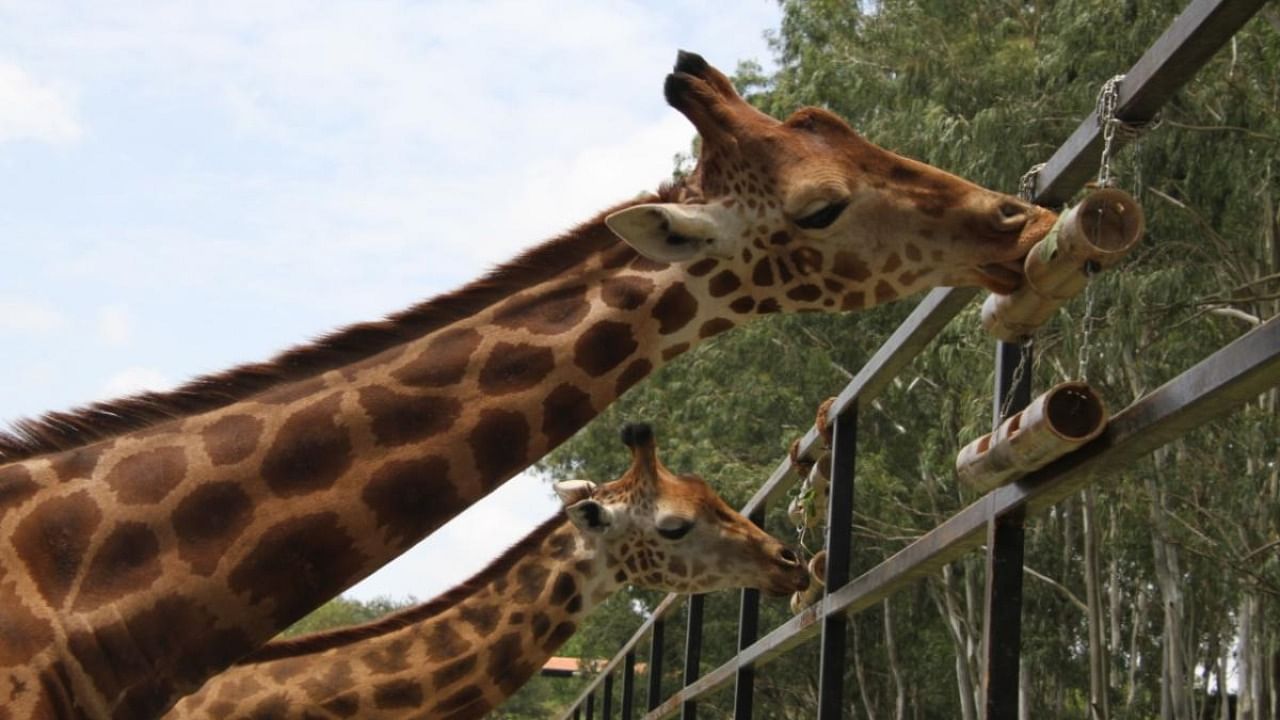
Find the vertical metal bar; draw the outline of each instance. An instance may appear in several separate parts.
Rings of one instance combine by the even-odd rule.
[[[595,695],[593,691],[592,693],[588,695],[586,699],[585,716],[585,720],[593,720],[594,712],[594,703]]]
[[[651,643],[649,665],[648,669],[647,710],[654,710],[662,701],[661,684],[663,667],[662,663],[664,648],[664,632],[665,620],[659,619],[652,624]]]
[[[611,720],[612,715],[613,677],[612,672],[605,674],[603,685],[602,709],[601,714],[602,720]]]
[[[634,712],[633,706],[634,690],[635,650],[630,650],[625,654],[623,665],[622,697],[621,704],[621,720],[632,720]]]
[[[850,573],[851,544],[857,429],[857,403],[850,403],[842,414],[835,417],[832,444],[832,461],[828,514],[826,595],[839,589],[848,582]],[[823,617],[819,679],[819,720],[837,720],[844,716],[843,679],[846,666],[846,638],[847,618],[842,612]]]
[[[739,623],[738,652],[743,651],[758,639],[759,605],[760,594],[758,590],[749,588],[742,591],[741,597]],[[753,713],[754,679],[754,666],[746,665],[739,668],[736,673],[734,708],[733,720],[751,720]],[[748,518],[763,530],[765,523],[765,507],[763,503]]]
[[[1016,510],[993,518],[987,524],[986,577],[984,609],[983,663],[983,719],[988,720],[1016,720],[1018,716],[1025,509],[1020,506]],[[993,422],[995,426],[1026,407],[1031,401],[1032,351],[1030,344],[1022,345],[997,343]]]
[[[688,609],[684,672],[683,679],[683,685],[687,687],[696,681],[700,674],[700,661],[702,640],[704,596],[700,594],[690,595],[687,605]],[[696,720],[697,713],[695,700],[689,700],[682,703],[681,708],[681,720]]]
[[[581,707],[574,707],[573,712],[572,720],[581,720]]]

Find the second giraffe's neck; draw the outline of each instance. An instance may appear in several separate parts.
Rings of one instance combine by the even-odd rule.
[[[436,324],[420,334],[343,365],[327,367],[222,406],[82,447],[0,467],[0,479],[31,491],[0,517],[0,566],[22,575],[37,567],[51,572],[31,575],[38,602],[26,602],[0,583],[0,605],[11,600],[54,629],[27,644],[34,652],[15,666],[18,679],[38,688],[41,668],[67,661],[75,698],[90,699],[88,715],[147,716],[410,547],[572,435],[632,385],[668,360],[734,323],[711,311],[705,278],[644,259],[610,234],[601,217],[498,272],[490,278],[427,306]],[[75,534],[56,545],[40,544],[46,523],[76,517]],[[164,646],[148,652],[136,635],[151,627],[166,627]],[[330,345],[359,344],[359,328],[331,338]],[[181,397],[174,407],[206,402]],[[219,393],[217,383],[205,383],[204,392]],[[569,255],[548,259],[548,250]]]
[[[321,710],[345,717],[380,718],[434,717],[479,718],[502,702],[526,682],[574,632],[586,613],[620,586],[589,542],[561,515],[536,530],[473,579],[435,600],[366,625],[271,644],[244,662],[209,681],[198,693],[181,701],[166,718],[172,720],[209,716],[244,716],[262,714],[284,720],[311,717]]]

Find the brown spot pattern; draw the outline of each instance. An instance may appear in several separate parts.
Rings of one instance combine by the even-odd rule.
[[[786,245],[790,243],[792,239],[788,232],[782,231],[776,231],[770,237],[770,243],[777,245]]]
[[[576,364],[593,377],[598,377],[612,370],[639,348],[629,325],[617,321],[603,320],[593,325],[579,337],[574,346],[574,359]]]
[[[259,418],[244,414],[232,414],[219,419],[204,429],[201,434],[205,450],[215,466],[230,465],[248,458],[258,446],[264,425]]]
[[[608,306],[623,310],[630,310],[640,307],[653,291],[655,286],[652,280],[643,277],[631,276],[607,278],[602,282],[601,291],[602,299]]]
[[[730,309],[735,312],[741,314],[751,313],[755,306],[755,300],[749,296],[742,296],[730,303]]]
[[[560,605],[564,603],[576,593],[577,587],[575,579],[571,574],[560,572],[556,577],[549,600],[551,604]]]
[[[730,270],[724,270],[712,278],[709,282],[709,292],[714,297],[723,297],[735,291],[741,286],[741,282],[736,273]]]
[[[413,396],[400,394],[383,387],[369,386],[359,390],[359,403],[370,419],[372,431],[379,445],[393,447],[423,440],[447,430],[454,424],[461,412],[461,403],[452,397],[440,396]]]
[[[393,461],[377,469],[360,495],[365,504],[371,509],[389,541],[406,547],[440,526],[457,512],[462,504],[448,478],[449,464],[445,458],[434,456]]]
[[[526,298],[517,298],[503,305],[495,314],[494,323],[509,328],[522,328],[534,334],[557,335],[576,327],[588,314],[590,307],[586,298],[587,286],[583,283],[552,289]]]
[[[893,287],[886,280],[880,280],[875,287],[875,297],[877,303],[883,303],[895,298],[897,294]]]
[[[766,298],[759,303],[756,310],[758,314],[769,314],[776,313],[781,311],[781,307],[777,300],[773,298]]]
[[[468,439],[482,483],[489,488],[493,488],[528,464],[529,425],[524,416],[517,412],[494,409],[483,410]]]
[[[154,532],[141,522],[124,522],[111,532],[96,553],[86,572],[74,607],[78,610],[89,610],[109,603],[131,593],[143,590],[160,577],[159,542]]]
[[[765,287],[773,285],[774,281],[771,258],[767,256],[760,259],[754,267],[752,277],[752,281],[756,286]]]
[[[790,257],[797,273],[801,275],[805,275],[822,270],[823,255],[815,249],[810,247],[801,247],[791,252]]]
[[[793,278],[793,275],[784,260],[779,257],[776,261],[780,283],[784,285],[790,283]]]
[[[40,486],[33,480],[29,471],[21,465],[11,465],[0,469],[0,518],[2,518],[6,510],[11,507],[16,507],[37,492]]]
[[[864,261],[852,252],[846,251],[840,251],[835,254],[833,270],[839,276],[858,282],[862,282],[868,279],[872,274]]]
[[[794,300],[804,302],[813,302],[820,298],[822,294],[821,288],[816,285],[810,284],[803,284],[790,289],[787,293],[787,297]]]
[[[912,243],[906,243],[904,250],[907,259],[913,262],[918,262],[922,260],[923,256],[922,252],[919,247]]]
[[[430,659],[441,660],[452,658],[467,650],[469,646],[455,630],[446,623],[436,623],[431,625],[428,631],[425,645]]]
[[[492,395],[502,395],[529,389],[535,386],[553,370],[555,363],[553,351],[548,347],[537,346],[526,343],[517,344],[501,342],[494,347],[480,372],[479,383],[481,390]]]
[[[335,393],[295,413],[284,422],[262,462],[261,474],[273,492],[283,498],[329,488],[352,464],[351,443],[347,430],[337,424],[341,393]]]
[[[413,644],[413,637],[398,637],[383,645],[375,647],[361,656],[362,662],[372,671],[377,674],[389,674],[406,670],[410,667],[407,655]]]
[[[693,295],[689,292],[683,283],[675,283],[662,293],[652,312],[653,317],[659,321],[659,332],[664,335],[674,333],[687,325],[695,317],[697,310],[697,302]]]
[[[67,482],[75,479],[88,478],[96,467],[104,451],[112,443],[99,443],[85,447],[72,449],[54,456],[51,463],[52,469],[60,481]]]
[[[573,385],[565,383],[552,390],[543,401],[543,412],[542,431],[552,446],[557,445],[570,437],[597,414],[588,394]]]
[[[523,659],[519,632],[511,632],[496,641],[491,647],[486,669],[487,675],[491,678],[506,692],[512,692],[520,687],[524,682],[537,669],[532,663]]]
[[[895,252],[889,255],[882,267],[882,273],[891,273],[900,267],[902,263],[901,256]]]
[[[350,585],[365,561],[334,512],[321,512],[285,520],[268,530],[254,547],[229,574],[230,589],[247,596],[253,604],[268,603],[272,606],[266,613],[276,625],[284,627],[306,614],[322,601],[336,595]]]
[[[430,341],[417,357],[392,374],[395,379],[407,386],[433,388],[456,384],[464,377],[472,356],[482,340],[481,334],[471,329],[455,329],[442,331]]]
[[[702,324],[699,330],[699,338],[706,338],[710,337],[730,329],[734,326],[733,322],[724,318],[714,318]]]
[[[93,533],[101,522],[102,514],[86,491],[80,491],[68,496],[50,499],[39,505],[18,524],[12,538],[12,542],[45,602],[52,607],[59,608],[75,578],[89,545]]]
[[[462,620],[473,626],[478,634],[485,636],[493,631],[501,617],[501,609],[495,605],[474,605],[462,604],[459,609],[459,614]]]
[[[435,688],[440,689],[445,688],[470,674],[475,668],[477,661],[475,654],[469,654],[444,665],[434,672],[432,678]]]
[[[515,589],[514,599],[518,602],[525,603],[532,603],[539,597],[546,583],[550,573],[549,569],[536,562],[526,562],[518,565],[514,570],[513,582]]]
[[[423,699],[423,692],[419,682],[409,679],[398,679],[376,685],[373,700],[376,707],[382,709],[411,708],[419,706]]]
[[[145,450],[125,458],[116,464],[106,476],[106,483],[112,487],[121,502],[127,504],[154,504],[162,500],[183,478],[187,465],[183,449],[179,447],[162,447],[151,450]]]
[[[662,353],[662,359],[667,362],[689,350],[690,344],[686,342],[682,342],[667,348]]]
[[[234,481],[220,481],[199,487],[178,503],[171,517],[180,556],[199,575],[207,576],[213,573],[222,557],[252,520],[252,505],[249,497]]]
[[[24,601],[17,595],[15,582],[0,582],[0,608],[4,608],[0,615],[0,667],[20,667],[28,664],[34,656],[42,651],[54,641],[53,627],[50,623],[32,613]],[[0,686],[0,692],[7,689]]]
[[[620,395],[649,374],[653,368],[653,364],[647,359],[641,358],[632,362],[619,376],[616,383],[615,394]]]
[[[694,263],[688,267],[687,272],[692,276],[697,277],[701,277],[709,273],[719,265],[719,260],[712,258],[705,258]]]

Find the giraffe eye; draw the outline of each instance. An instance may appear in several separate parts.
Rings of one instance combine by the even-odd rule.
[[[847,201],[828,203],[816,211],[794,220],[797,226],[807,229],[820,229],[830,226],[843,212],[848,205]]]
[[[692,530],[694,523],[692,520],[679,520],[677,524],[670,522],[664,523],[660,523],[657,529],[658,534],[664,538],[670,540],[678,540],[684,537]]]

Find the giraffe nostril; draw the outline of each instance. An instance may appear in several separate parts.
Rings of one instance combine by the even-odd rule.
[[[1005,200],[998,205],[994,221],[996,228],[1002,231],[1012,231],[1019,230],[1027,223],[1029,207],[1024,204],[1010,200]]]
[[[800,560],[796,553],[789,548],[783,547],[778,552],[778,558],[784,563],[792,565],[800,565]]]

